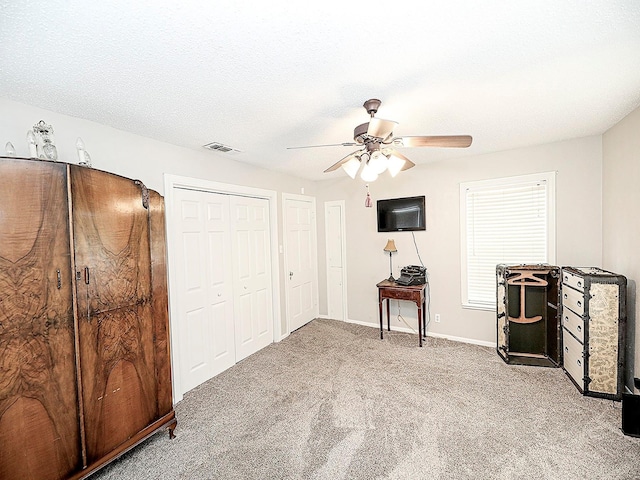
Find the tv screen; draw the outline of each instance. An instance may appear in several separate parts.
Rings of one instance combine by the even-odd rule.
[[[377,210],[378,232],[411,231],[426,230],[425,213],[425,196],[417,196],[415,197],[410,197],[380,200],[377,201]]]

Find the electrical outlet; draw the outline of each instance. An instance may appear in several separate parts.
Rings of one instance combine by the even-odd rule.
[[[435,322],[440,324],[441,320],[440,314],[435,314]]]

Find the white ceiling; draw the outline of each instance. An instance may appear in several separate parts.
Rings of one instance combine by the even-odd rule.
[[[25,0],[0,3],[0,96],[197,150],[214,140],[242,151],[233,159],[311,179],[330,178],[344,173],[322,174],[323,170],[356,148],[343,146],[289,151],[288,146],[351,142],[353,128],[369,118],[361,104],[372,97],[383,100],[378,116],[400,122],[395,135],[471,134],[475,140],[469,149],[405,148],[401,151],[417,164],[602,133],[640,104],[640,1],[634,0],[518,0],[368,1],[224,0],[168,2],[139,1]],[[218,154],[211,152],[213,165]]]

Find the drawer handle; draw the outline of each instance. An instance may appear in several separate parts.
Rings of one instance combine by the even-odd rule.
[[[580,281],[578,281],[577,284],[578,287],[582,287],[582,282]]]
[[[582,330],[582,329],[580,325],[576,325],[578,326],[576,327],[578,332],[581,332]]]
[[[568,323],[569,322],[569,318],[566,314],[564,318],[566,320],[564,321]]]
[[[578,366],[582,366],[581,362],[582,361],[578,359],[577,361],[576,359],[576,362]]]
[[[564,348],[566,353],[567,351],[568,353],[568,346],[566,346]]]
[[[581,301],[577,301],[577,306],[580,307],[582,306],[582,302]]]
[[[569,279],[567,275],[564,276],[564,281],[567,282],[568,280]]]
[[[569,296],[565,293],[564,295],[564,299],[567,299],[568,297]]]

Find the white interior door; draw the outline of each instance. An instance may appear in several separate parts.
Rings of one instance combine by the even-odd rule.
[[[234,323],[231,265],[231,246],[229,232],[229,196],[176,188],[174,192],[174,217],[178,222],[176,233],[180,259],[176,273],[179,304],[179,352],[181,359],[180,365],[183,393],[191,389],[235,364]]]
[[[344,212],[345,208],[344,201],[334,201],[332,202],[325,202],[325,225],[326,247],[327,282],[327,308],[328,317],[337,320],[347,320],[346,293],[346,260],[345,223]]]
[[[296,195],[283,195],[285,215],[285,245],[286,290],[288,323],[290,332],[301,327],[318,316],[317,293],[317,264],[315,198]]]
[[[230,197],[231,227],[233,243],[233,263],[235,319],[236,362],[268,345],[273,342],[273,322],[271,268],[270,253],[269,202],[265,199],[235,196]]]

